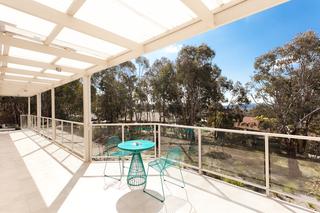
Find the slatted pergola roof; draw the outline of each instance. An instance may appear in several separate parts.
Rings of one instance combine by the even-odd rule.
[[[229,23],[282,3],[288,0],[0,0],[0,96],[32,96],[104,69],[135,58],[141,55],[164,47],[171,44]]]

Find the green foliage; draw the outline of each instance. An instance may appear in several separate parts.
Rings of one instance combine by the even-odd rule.
[[[256,70],[253,79],[252,85],[256,92],[256,98],[264,102],[263,106],[265,111],[263,115],[275,118],[277,122],[275,124],[277,130],[282,133],[297,134],[302,134],[307,135],[310,130],[310,125],[315,117],[320,111],[319,102],[320,104],[320,89],[319,85],[320,79],[320,38],[313,32],[307,32],[299,35],[286,45],[277,48],[257,58],[254,65]]]
[[[240,187],[244,187],[246,185],[238,181],[229,179],[227,178],[222,178],[222,180],[226,182]]]
[[[56,88],[55,91],[55,102],[56,118],[78,121],[82,121],[83,113],[83,89],[82,84],[80,80],[77,80]]]
[[[10,125],[19,124],[20,122],[20,114],[26,114],[27,112],[27,100],[26,98],[18,97],[0,97],[0,125],[3,124],[12,124]]]

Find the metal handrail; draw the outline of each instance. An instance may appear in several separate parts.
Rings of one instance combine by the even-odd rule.
[[[304,140],[315,141],[320,142],[320,137],[309,136],[295,135],[281,134],[279,133],[261,132],[242,130],[228,129],[209,127],[192,126],[186,125],[168,124],[160,123],[154,122],[156,123],[102,123],[104,124],[94,123],[96,124],[91,123],[89,126],[91,133],[94,128],[100,127],[105,128],[115,126],[121,127],[121,131],[122,141],[124,141],[125,134],[124,133],[124,127],[129,126],[153,126],[153,133],[154,141],[158,141],[158,146],[155,146],[155,156],[161,157],[161,128],[164,127],[179,128],[183,128],[192,129],[197,131],[198,140],[198,165],[193,165],[182,162],[183,166],[198,170],[199,174],[201,174],[204,172],[223,177],[240,182],[244,184],[259,188],[265,190],[266,194],[269,195],[269,192],[275,192],[283,195],[283,192],[276,190],[270,188],[270,167],[269,163],[270,155],[269,150],[270,142],[270,138],[282,138]],[[265,177],[265,184],[259,184],[255,183],[236,177],[231,176],[206,169],[202,168],[202,131],[219,132],[232,133],[236,134],[249,135],[259,136],[263,137],[264,143],[264,155],[265,163],[264,167]],[[74,125],[84,125],[83,123],[74,121],[70,121],[61,119],[54,119],[55,121],[59,121],[63,123],[71,123],[71,135],[72,133],[71,142],[75,141],[74,140],[73,135],[73,129]],[[39,119],[36,115],[31,115],[33,118],[30,122],[33,127],[34,124],[34,118]],[[53,119],[45,117],[41,117],[40,119],[44,118],[48,120]],[[72,144],[71,151],[77,152],[75,151]],[[89,142],[92,144],[92,134]],[[90,156],[93,158],[99,158],[99,156]],[[48,121],[47,124],[48,127]]]

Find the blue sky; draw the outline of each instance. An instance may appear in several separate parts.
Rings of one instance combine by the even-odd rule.
[[[222,70],[222,75],[234,81],[239,81],[244,84],[250,80],[254,70],[253,66],[255,58],[263,54],[276,47],[283,45],[289,41],[299,33],[309,30],[313,30],[320,34],[320,0],[291,0],[291,1],[265,11],[213,30],[154,52],[144,55],[152,62],[156,59],[164,56],[173,60],[176,58],[178,50],[184,45],[198,45],[205,43],[215,50],[216,54],[214,61]]]

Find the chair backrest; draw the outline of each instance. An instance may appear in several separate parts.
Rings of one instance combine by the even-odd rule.
[[[177,146],[170,148],[167,152],[165,161],[164,168],[166,168],[172,165],[180,165],[181,160],[182,162],[183,153],[181,148]]]
[[[112,136],[108,138],[107,139],[104,145],[105,147],[104,151],[107,152],[114,148],[116,148],[118,144],[122,142],[120,138],[117,136]]]

